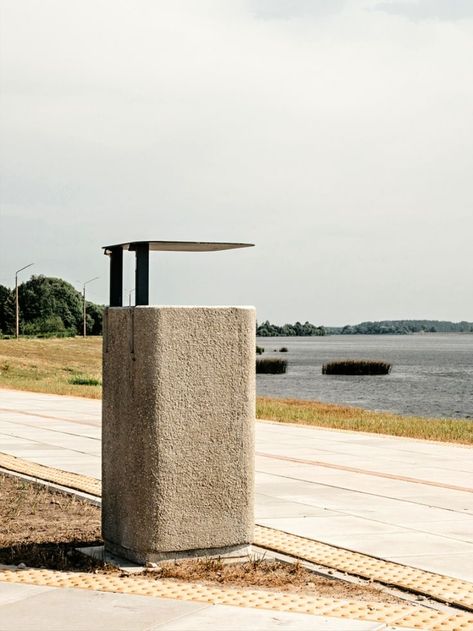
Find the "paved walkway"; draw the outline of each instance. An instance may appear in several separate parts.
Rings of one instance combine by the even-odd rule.
[[[261,422],[257,424],[257,523],[292,533],[468,580],[473,580],[470,560],[473,550],[472,521],[471,449],[408,440],[339,432]],[[122,629],[134,631],[213,629],[237,630],[310,629],[369,631],[395,629],[384,624],[295,613],[271,611],[75,589],[0,583],[0,631],[13,629],[44,631],[67,628],[71,631]],[[100,477],[100,401],[0,390],[0,451],[37,463],[93,477]]]
[[[260,524],[389,560],[473,582],[473,448],[349,432],[341,432],[273,423],[259,422],[257,426],[257,484],[256,521]],[[100,477],[100,402],[77,398],[0,390],[0,451],[42,464],[94,477]]]

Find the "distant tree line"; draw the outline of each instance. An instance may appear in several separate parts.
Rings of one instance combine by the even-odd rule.
[[[55,278],[38,275],[19,285],[20,333],[24,335],[45,336],[57,335],[64,336],[81,334],[83,330],[83,310],[82,295],[69,283],[59,278]],[[15,335],[15,291],[0,285],[0,335]],[[90,335],[102,335],[102,328],[103,306],[87,301],[86,331]]]
[[[444,333],[455,332],[473,332],[473,323],[464,321],[456,323],[448,321],[426,320],[387,320],[385,321],[365,322],[355,325],[347,325],[343,327],[329,329],[330,333],[335,334],[351,335],[358,334],[393,334],[430,333],[435,333],[440,332]]]
[[[279,326],[272,324],[268,321],[266,321],[257,325],[256,332],[257,336],[265,337],[284,336],[322,336],[326,334],[326,329],[322,326],[316,326],[308,322],[303,323],[297,322],[294,324],[284,324],[283,326]]]
[[[387,320],[383,321],[369,321],[354,325],[347,325],[343,327],[336,327],[316,326],[308,322],[302,324],[298,322],[281,326],[275,325],[267,321],[257,324],[256,332],[257,336],[265,337],[286,336],[312,336],[335,335],[378,334],[404,335],[415,333],[446,333],[453,332],[458,333],[473,332],[473,323],[465,321],[456,323],[448,321],[426,320]]]

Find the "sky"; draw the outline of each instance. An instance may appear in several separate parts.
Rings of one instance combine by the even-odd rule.
[[[136,240],[234,241],[256,243],[255,248],[216,253],[152,253],[151,258],[150,300],[157,304],[256,305],[258,319],[279,323],[302,321],[335,326],[370,320],[419,318],[473,321],[472,261],[473,208],[473,1],[467,0],[83,0],[2,0],[0,47],[0,283],[12,286],[16,270],[34,261],[34,266],[19,275],[25,281],[31,273],[63,277],[79,289],[86,280],[100,277],[86,286],[90,300],[108,302],[108,260],[100,249],[105,245]],[[133,286],[133,255],[125,253],[125,303]]]

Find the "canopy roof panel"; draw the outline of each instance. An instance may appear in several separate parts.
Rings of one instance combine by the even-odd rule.
[[[136,250],[137,246],[148,244],[150,251],[165,251],[188,252],[208,252],[251,247],[255,244],[247,243],[209,242],[174,241],[136,241],[126,243],[104,246],[104,254],[110,254],[112,250],[120,249],[130,251]]]

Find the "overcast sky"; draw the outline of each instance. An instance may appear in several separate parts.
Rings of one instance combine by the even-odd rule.
[[[106,303],[108,292],[108,259],[100,252],[103,245],[141,239],[245,241],[257,243],[255,249],[221,253],[152,255],[151,299],[160,304],[255,304],[259,319],[279,323],[309,320],[315,324],[338,325],[376,319],[420,318],[473,320],[472,262],[473,214],[473,0],[79,0],[1,0],[1,148],[0,283],[12,285],[15,270],[34,261],[33,273],[63,277],[77,286],[95,275],[101,278],[88,286],[90,299]],[[126,255],[126,290],[132,287],[133,256]]]

